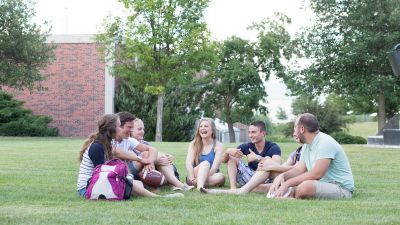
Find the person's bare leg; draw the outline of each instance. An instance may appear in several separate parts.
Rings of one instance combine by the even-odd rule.
[[[171,165],[167,166],[157,166],[157,168],[165,177],[168,183],[176,187],[182,188],[185,185],[177,179],[175,175],[173,170],[173,166]]]
[[[238,160],[240,160],[240,159],[233,157],[229,156],[229,159],[227,163],[227,170],[230,186],[231,189],[235,189],[237,188],[236,184],[237,182],[237,178],[238,168]]]
[[[159,196],[151,192],[144,188],[142,181],[134,180],[132,181],[133,185],[133,194],[135,194],[139,196],[148,197],[156,197]]]
[[[311,198],[315,197],[316,191],[316,181],[314,180],[308,180],[304,181],[296,188],[294,192],[294,196],[296,199],[300,199]]]
[[[208,187],[217,186],[223,185],[225,181],[225,176],[220,172],[214,174],[213,175],[208,177],[206,182],[206,186]]]
[[[240,188],[241,189],[241,193],[248,193],[250,192],[259,185],[262,184],[266,183],[265,182],[268,178],[270,173],[265,171],[261,171],[257,170],[251,178],[245,185]]]
[[[261,171],[256,171],[252,177],[249,181],[249,182],[240,188],[236,189],[225,190],[215,189],[203,189],[202,192],[210,194],[226,194],[239,195],[248,193],[254,189],[261,184],[263,184],[265,181],[269,176],[269,172]]]
[[[197,189],[199,189],[205,186],[206,180],[207,180],[210,169],[210,165],[208,161],[202,161],[197,167]]]
[[[269,190],[272,184],[270,183],[266,184],[261,184],[254,188],[251,192],[264,193],[268,193]]]

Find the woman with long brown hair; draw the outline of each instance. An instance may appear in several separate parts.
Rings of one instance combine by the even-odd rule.
[[[216,129],[214,121],[209,118],[203,118],[198,122],[198,126],[193,140],[189,145],[186,161],[187,177],[187,183],[190,185],[196,185],[198,190],[199,190],[205,186],[216,186],[224,184],[225,178],[223,174],[219,170],[222,158],[224,152],[223,148],[223,144],[216,139]]]
[[[115,157],[125,160],[139,161],[144,164],[149,164],[150,160],[136,156],[134,153],[127,153],[120,149],[119,149],[112,145],[115,141],[116,136],[122,132],[120,118],[114,114],[106,114],[98,122],[98,131],[90,136],[84,143],[79,155],[80,162],[80,166],[77,185],[79,195],[84,197],[86,195],[87,183],[92,176],[93,171],[97,165],[103,164],[105,161],[110,160]],[[133,180],[133,193],[140,196],[153,197],[159,196],[145,189],[141,181]],[[138,143],[137,147],[141,149],[146,147],[145,145]],[[175,195],[166,195],[166,197],[179,197],[177,192]]]

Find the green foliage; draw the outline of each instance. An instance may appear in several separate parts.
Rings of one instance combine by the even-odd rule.
[[[312,97],[302,96],[296,98],[292,104],[293,112],[296,115],[304,113],[312,113],[318,118],[320,126],[320,130],[325,133],[330,134],[336,132],[342,131],[343,128],[346,128],[346,122],[347,122],[344,118],[339,112],[338,108],[331,102],[327,101],[322,104],[319,103],[318,100]]]
[[[281,130],[282,134],[286,137],[293,137],[294,122],[292,121],[289,122],[282,125]]]
[[[250,42],[237,37],[231,37],[223,42],[220,46],[220,50],[218,56],[220,61],[217,70],[204,78],[205,86],[199,92],[203,97],[204,102],[203,107],[205,110],[205,115],[212,117],[215,115],[215,112],[220,112],[220,117],[228,123],[233,123],[232,115],[234,110],[236,114],[251,118],[253,114],[253,110],[260,110],[265,111],[265,107],[260,105],[259,101],[264,100],[266,95],[262,81],[258,73],[256,62],[254,60],[255,55],[253,47]],[[204,88],[206,91],[204,94]]]
[[[41,87],[39,82],[46,78],[41,74],[41,70],[47,66],[54,58],[53,50],[56,46],[51,46],[45,43],[46,39],[49,34],[50,30],[42,32],[42,27],[32,22],[34,15],[34,4],[29,0],[0,0],[0,87],[7,86],[18,89],[22,89],[26,88],[31,89]]]
[[[0,136],[58,136],[58,128],[49,128],[48,125],[52,120],[49,116],[44,116],[32,115],[32,111],[22,108],[23,103],[22,101],[14,100],[10,94],[0,91]]]
[[[193,135],[193,130],[196,119],[200,117],[200,111],[190,104],[195,101],[191,96],[191,91],[189,86],[177,86],[167,90],[165,98],[163,124],[163,139],[167,141],[190,141]],[[143,89],[138,87],[127,81],[122,81],[121,86],[115,97],[116,112],[127,111],[132,113],[143,120],[146,128],[145,139],[148,140],[155,140],[155,133],[157,109],[154,103],[157,101],[157,97],[153,95],[145,93]]]
[[[286,28],[287,25],[291,24],[291,19],[284,14],[280,13],[274,13],[274,16],[271,18],[265,19],[260,22],[252,24],[248,29],[252,30],[256,30],[258,33],[258,39],[256,43],[254,43],[254,52],[256,56],[258,65],[262,72],[265,77],[265,81],[269,79],[270,74],[274,73],[277,77],[284,77],[287,71],[285,67],[283,62],[291,58],[295,48],[292,42],[291,37]]]
[[[321,0],[310,0],[310,6],[315,14],[315,24],[304,32],[298,40],[299,48],[305,57],[309,58],[310,63],[305,69],[297,71],[288,76],[287,84],[295,94],[303,93],[319,95],[321,93],[337,93],[352,105],[352,110],[358,113],[366,113],[377,112],[378,103],[386,110],[386,117],[388,118],[400,109],[399,89],[400,85],[400,77],[393,74],[388,59],[388,54],[399,41],[400,33],[400,24],[397,20],[400,16],[400,0],[382,0],[378,1],[372,0],[361,1],[345,0],[341,1]],[[384,96],[385,102],[378,102],[379,96]]]
[[[208,70],[214,65],[216,60],[213,46],[209,40],[209,35],[203,15],[204,11],[209,4],[209,0],[200,0],[196,1],[186,0],[148,0],[140,1],[120,0],[130,14],[126,20],[118,18],[112,18],[105,22],[103,34],[97,36],[97,40],[103,44],[104,50],[116,63],[113,69],[114,75],[125,78],[144,88],[146,93],[158,96],[160,102],[157,106],[161,112],[163,97],[167,100],[168,96],[164,96],[165,92],[175,85],[188,84],[199,71]],[[161,123],[163,117],[160,113],[156,119]],[[155,136],[161,140],[163,136],[159,133]],[[160,126],[156,132],[162,132]]]
[[[277,119],[282,120],[286,120],[288,117],[285,110],[281,107],[278,107],[277,115]]]
[[[217,68],[213,70],[203,79],[199,81],[199,99],[203,99],[201,105],[205,112],[205,115],[211,117],[217,116],[227,122],[230,134],[230,141],[233,143],[235,138],[232,124],[237,121],[245,123],[253,116],[255,112],[262,114],[266,113],[266,108],[260,102],[264,101],[267,95],[263,83],[263,79],[268,80],[271,73],[282,74],[285,70],[281,60],[290,58],[289,49],[285,47],[290,40],[290,37],[284,26],[290,23],[290,19],[282,14],[276,14],[274,18],[255,23],[248,28],[258,32],[258,41],[253,43],[249,41],[233,36],[218,45],[218,55],[219,62]]]
[[[279,142],[283,142],[288,143],[295,142],[295,139],[294,141],[293,137],[278,134],[274,134],[278,132],[276,132],[275,131],[273,135],[269,135],[265,138],[268,140],[276,143]]]
[[[360,136],[353,136],[344,132],[334,132],[336,133],[332,133],[331,135],[335,140],[341,144],[367,144],[367,140],[364,138]]]

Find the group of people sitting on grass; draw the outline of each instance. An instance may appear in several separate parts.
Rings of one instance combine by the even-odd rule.
[[[176,168],[173,163],[173,157],[169,154],[159,152],[143,140],[144,134],[144,122],[126,111],[121,113],[104,115],[98,122],[98,131],[90,136],[85,142],[80,153],[80,165],[77,188],[79,195],[85,196],[87,183],[90,178],[95,167],[113,158],[123,159],[127,163],[130,173],[136,178],[141,170],[157,170],[162,173],[173,190],[189,191],[195,187],[201,192],[207,194],[232,194],[239,195],[251,192],[261,192],[266,193],[268,198],[315,198],[328,199],[351,198],[354,190],[354,181],[349,161],[342,147],[330,136],[319,130],[319,122],[314,115],[307,113],[299,115],[295,121],[293,136],[300,147],[291,153],[285,163],[281,164],[281,149],[277,144],[266,140],[267,130],[263,121],[255,121],[250,124],[248,133],[250,142],[242,144],[237,147],[224,150],[224,146],[216,139],[216,127],[214,121],[209,118],[202,118],[198,123],[193,140],[189,144],[186,160],[187,177],[183,184],[176,175]],[[159,196],[156,191],[147,189],[140,180],[133,180],[133,186],[132,195],[151,197]],[[221,189],[225,182],[225,176],[220,170],[221,163],[226,163],[230,189]],[[181,192],[163,196],[170,197],[184,196]],[[210,187],[220,187],[214,189]]]

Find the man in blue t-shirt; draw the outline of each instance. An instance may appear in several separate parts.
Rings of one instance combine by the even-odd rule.
[[[293,136],[304,144],[300,160],[292,169],[276,177],[273,184],[270,189],[269,194],[273,197],[285,197],[289,196],[300,199],[305,198],[323,198],[328,199],[347,198],[351,198],[354,190],[354,181],[351,168],[347,156],[342,148],[331,136],[319,131],[319,123],[316,117],[309,113],[305,113],[298,116],[295,123]]]
[[[259,163],[270,159],[280,164],[281,162],[281,151],[280,147],[276,144],[269,141],[265,140],[267,133],[265,123],[262,121],[255,121],[250,124],[249,129],[249,138],[251,142],[242,144],[236,148],[229,148],[225,153],[222,161],[227,163],[227,171],[229,179],[231,189],[237,189],[237,183],[242,186],[249,182],[252,178],[254,174],[258,167]],[[241,159],[246,154],[248,163],[247,166]],[[268,182],[266,180],[261,183]]]

